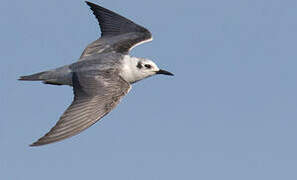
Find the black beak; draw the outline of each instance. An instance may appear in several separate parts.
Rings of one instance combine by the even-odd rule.
[[[155,73],[157,74],[161,74],[173,76],[175,75],[165,70],[160,69],[160,70]]]

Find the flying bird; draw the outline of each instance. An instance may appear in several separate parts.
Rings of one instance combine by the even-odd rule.
[[[80,57],[77,62],[54,69],[26,76],[21,76],[18,80],[31,81],[41,81],[46,84],[57,85],[68,85],[73,87],[74,97],[73,101],[60,118],[53,128],[42,137],[29,146],[36,146],[48,144],[62,140],[75,135],[86,129],[98,121],[112,110],[118,104],[122,97],[128,93],[132,84],[138,81],[157,74],[172,75],[174,74],[161,69],[151,60],[144,58],[133,57],[129,55],[129,51],[134,47],[142,43],[152,40],[152,36],[149,30],[116,13],[93,3],[85,1],[97,19],[101,30],[101,37],[87,46]]]

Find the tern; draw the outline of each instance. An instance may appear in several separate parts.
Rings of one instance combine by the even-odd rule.
[[[80,57],[77,62],[54,69],[26,76],[21,76],[18,80],[31,81],[41,81],[46,84],[57,85],[68,85],[73,87],[74,97],[73,101],[60,118],[53,128],[42,137],[29,146],[37,146],[44,145],[63,140],[77,134],[86,129],[98,121],[116,107],[122,97],[128,93],[132,84],[138,81],[157,74],[172,75],[174,74],[161,69],[151,60],[144,58],[133,57],[129,55],[129,51],[134,47],[142,43],[147,42],[152,40],[152,35],[149,30],[120,15],[107,9],[93,3],[85,1],[93,12],[97,19],[101,30],[101,37],[87,46]]]

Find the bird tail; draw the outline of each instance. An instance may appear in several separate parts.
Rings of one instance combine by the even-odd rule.
[[[45,72],[36,73],[31,75],[23,76],[19,76],[21,77],[17,80],[30,81],[43,81],[47,79],[48,75],[47,76],[48,72],[49,71],[43,71]]]
[[[46,71],[38,73],[37,73],[30,75],[25,76],[21,76],[18,80],[27,81],[41,81],[45,84],[58,85],[62,85],[61,83],[57,82],[56,78],[53,72],[51,71]]]

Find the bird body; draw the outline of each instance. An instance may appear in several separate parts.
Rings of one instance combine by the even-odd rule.
[[[60,119],[50,131],[36,142],[31,145],[33,146],[44,145],[65,139],[79,133],[92,125],[112,110],[119,102],[122,97],[129,92],[131,88],[131,84],[148,77],[158,74],[174,75],[167,71],[159,69],[157,65],[151,60],[144,58],[131,57],[128,53],[135,46],[148,41],[152,40],[151,34],[148,30],[121,16],[109,10],[90,2],[86,2],[90,7],[99,22],[101,30],[101,37],[89,45],[88,45],[77,62],[54,69],[26,76],[21,76],[19,80],[34,81],[41,81],[46,84],[57,85],[68,85],[73,87],[74,99],[72,103],[63,114]]]
[[[94,71],[102,72],[104,71],[108,72],[117,73],[125,80],[130,83],[134,83],[138,81],[153,75],[156,73],[154,71],[160,71],[156,64],[152,61],[144,58],[139,58],[128,55],[124,55],[116,53],[107,53],[105,54],[96,54],[93,56],[89,56],[85,58],[85,61],[79,61],[69,65],[64,66],[51,70],[27,76],[22,76],[19,80],[27,80],[31,81],[33,80],[38,81],[42,81],[46,84],[61,85],[68,85],[72,86],[72,80],[73,72],[82,72],[87,74]],[[138,63],[142,63],[149,64],[154,68],[151,72],[144,71],[143,74],[137,66]]]

